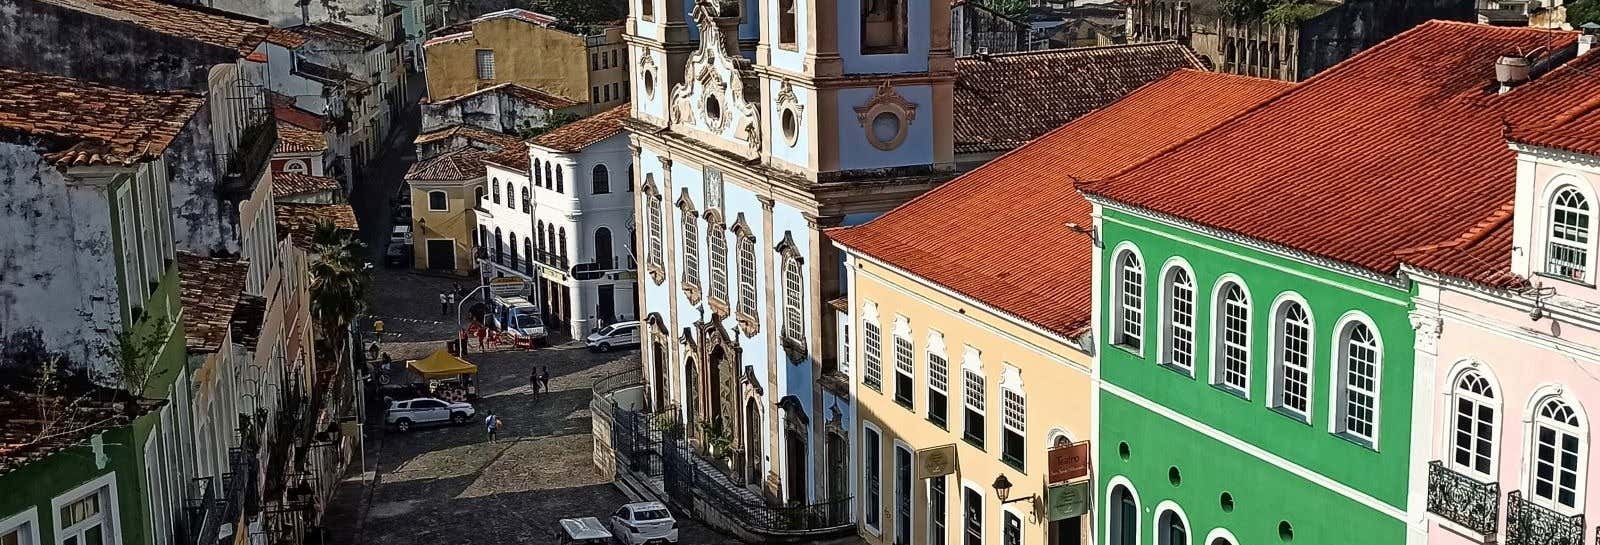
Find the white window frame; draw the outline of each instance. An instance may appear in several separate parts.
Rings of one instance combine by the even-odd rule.
[[[1115,493],[1119,488],[1125,490],[1128,496],[1133,501],[1135,518],[1132,530],[1134,534],[1132,543],[1142,543],[1143,504],[1135,486],[1126,476],[1116,475],[1110,479],[1105,487],[1105,507],[1098,510],[1103,512],[1104,516],[1105,542],[1109,544],[1114,543],[1113,526],[1117,521],[1113,517],[1117,517],[1119,505],[1115,500]]]
[[[930,329],[924,352],[928,378],[927,380],[928,388],[931,392],[936,392],[944,396],[944,426],[948,429],[949,423],[950,388],[949,383],[949,360],[943,335],[940,331]],[[930,417],[933,413],[931,399],[929,399],[927,412]],[[935,365],[935,358],[942,363]]]
[[[120,257],[123,264],[127,304],[130,313],[136,307],[142,307],[146,297],[145,283],[143,277],[144,270],[140,257],[136,221],[137,210],[131,186],[137,183],[134,178],[127,178],[128,182],[123,184],[114,191],[118,206],[118,232],[122,244]]]
[[[870,300],[862,304],[862,332],[863,338],[861,344],[863,353],[861,359],[863,363],[863,384],[876,391],[882,392],[882,332],[877,305]]]
[[[959,538],[958,543],[965,544],[967,533],[967,519],[966,496],[968,491],[976,492],[981,501],[977,513],[977,519],[980,536],[987,537],[988,526],[987,513],[987,506],[988,498],[985,487],[975,482],[963,479],[961,483],[961,494],[958,500],[958,511],[960,515]]]
[[[1183,509],[1175,502],[1171,500],[1165,500],[1158,504],[1154,512],[1152,529],[1154,545],[1192,545],[1194,538],[1194,528]],[[1166,535],[1161,526],[1164,515],[1169,515],[1175,517],[1183,526],[1185,534],[1185,543],[1171,543],[1166,539]]]
[[[55,545],[62,545],[69,531],[75,536],[92,524],[81,521],[68,528],[62,528],[60,513],[62,507],[94,494],[101,494],[100,522],[103,524],[102,533],[104,545],[118,545],[122,542],[119,500],[115,473],[107,473],[53,498],[51,502],[51,518],[53,522]],[[81,538],[77,544],[83,545]]]
[[[1310,306],[1300,294],[1290,291],[1279,294],[1274,302],[1270,313],[1272,330],[1268,340],[1270,369],[1269,396],[1270,407],[1287,416],[1307,424],[1314,419],[1316,358],[1316,337],[1315,318]],[[1286,402],[1291,366],[1285,356],[1288,350],[1288,332],[1290,324],[1287,314],[1292,304],[1298,306],[1304,314],[1304,351],[1305,365],[1297,370],[1305,375],[1305,398],[1303,410],[1289,406]]]
[[[1333,329],[1333,362],[1330,400],[1331,432],[1374,450],[1378,450],[1381,434],[1381,402],[1384,355],[1383,342],[1378,330],[1371,319],[1359,311],[1351,311],[1340,318]],[[1369,392],[1364,391],[1358,392],[1372,397],[1371,437],[1367,437],[1351,432],[1346,424],[1349,394],[1349,348],[1346,341],[1347,334],[1358,324],[1364,326],[1372,334],[1376,358],[1374,365],[1373,389]]]
[[[965,411],[970,409],[982,416],[984,421],[983,430],[978,434],[986,450],[988,448],[987,435],[986,391],[987,381],[982,367],[981,352],[970,346],[966,346],[962,364],[963,378],[962,437],[966,437],[968,433]]]
[[[728,291],[727,246],[727,230],[718,222],[709,222],[707,228],[707,253],[710,299],[726,304],[729,302]]]
[[[1113,308],[1112,331],[1111,344],[1141,355],[1144,353],[1145,337],[1145,324],[1144,320],[1147,288],[1145,260],[1137,247],[1127,241],[1117,246],[1113,254],[1113,288],[1116,302]],[[1130,280],[1130,267],[1124,262],[1128,259],[1132,259],[1138,277],[1136,281]],[[1123,339],[1130,336],[1138,346],[1131,346]],[[1130,295],[1130,291],[1137,289],[1137,294]]]
[[[475,74],[479,80],[494,80],[496,75],[495,56],[493,49],[477,49],[475,52]]]
[[[1197,330],[1198,308],[1198,285],[1192,268],[1182,258],[1172,258],[1164,267],[1160,277],[1161,281],[1160,307],[1161,332],[1159,339],[1159,355],[1160,363],[1169,367],[1186,373],[1190,378],[1194,377],[1198,343]],[[1186,275],[1188,280],[1186,287],[1188,291],[1188,324],[1181,324],[1175,319],[1178,315],[1176,293],[1177,284],[1173,278],[1180,273]],[[1186,333],[1188,337],[1188,364],[1178,363],[1176,356],[1176,340],[1179,333]]]
[[[865,434],[870,431],[877,437],[878,451],[870,453],[877,461],[878,478],[876,491],[877,505],[870,509],[865,497],[863,499],[861,507],[863,511],[861,521],[862,526],[874,535],[879,536],[883,535],[882,527],[883,519],[882,515],[883,499],[882,489],[883,485],[882,473],[884,469],[883,458],[883,449],[884,435],[881,428],[870,421],[862,420],[863,429],[862,450],[861,488],[863,497],[873,492],[869,486],[870,476],[867,470],[869,454],[866,450],[868,443],[865,439]],[[876,525],[869,520],[868,513],[876,517]]]
[[[1252,344],[1250,340],[1253,329],[1253,297],[1247,285],[1237,275],[1227,274],[1217,280],[1213,287],[1210,303],[1212,319],[1212,330],[1210,339],[1211,383],[1219,388],[1249,400],[1252,375]],[[1232,285],[1238,287],[1242,295],[1245,318],[1242,349],[1244,353],[1242,376],[1245,383],[1241,386],[1228,382],[1227,358],[1226,351],[1230,344],[1225,341],[1228,334],[1226,319],[1228,306],[1226,289]]]
[[[449,197],[447,192],[442,190],[431,190],[426,193],[426,195],[428,210],[435,212],[448,212],[449,210],[448,201]],[[433,201],[432,197],[436,194],[444,195],[444,206],[441,208],[435,208],[433,205]]]
[[[1026,428],[1026,396],[1019,369],[1009,364],[1004,364],[999,387],[1002,402],[1001,427],[1002,431],[999,452],[999,456],[1004,464],[1006,445],[1005,431],[1010,431],[1021,437],[1023,446],[1020,460],[1023,466],[1019,471],[1025,471],[1028,455]]]
[[[801,344],[805,342],[805,321],[803,312],[804,298],[804,268],[797,257],[783,257],[784,294],[784,339],[792,343]]]
[[[934,544],[935,537],[939,538],[938,544],[945,545],[949,544],[948,533],[948,517],[950,504],[949,489],[950,484],[954,479],[954,474],[921,479],[925,486],[925,537],[922,543]],[[941,491],[943,499],[943,511],[938,517],[934,517],[932,500],[935,488],[934,483],[936,479],[941,479],[944,485]],[[936,530],[936,525],[943,525],[942,533]]]
[[[897,543],[896,538],[901,526],[900,513],[899,507],[901,502],[899,482],[900,473],[898,465],[898,451],[903,451],[909,454],[909,480],[907,488],[909,493],[912,497],[905,499],[908,517],[904,524],[907,533],[906,542],[910,544],[918,544],[923,542],[915,541],[915,512],[916,502],[914,497],[917,485],[920,480],[917,475],[916,466],[916,450],[898,436],[893,442],[889,457],[890,462],[888,470],[894,475],[889,484],[892,494],[893,500],[890,504],[894,528],[888,543],[892,545]]]
[[[1547,207],[1544,226],[1546,241],[1541,271],[1543,275],[1583,284],[1592,283],[1595,258],[1596,210],[1597,204],[1590,194],[1572,180],[1557,180],[1545,203]],[[1588,223],[1583,226],[1574,225],[1564,229],[1557,222],[1557,214],[1562,212],[1575,215]],[[1557,263],[1555,256],[1557,247],[1581,254],[1581,262],[1569,263],[1565,262]],[[1586,208],[1580,209],[1557,203],[1568,194],[1579,200]],[[1557,236],[1558,231],[1565,230],[1577,231],[1573,234],[1585,240],[1575,240]],[[1580,274],[1576,277],[1556,271],[1556,267],[1570,267],[1578,269]]]
[[[915,412],[915,402],[917,389],[915,385],[915,348],[912,339],[913,333],[908,320],[905,316],[896,314],[894,322],[893,335],[893,349],[896,379],[893,394],[896,403],[900,403],[901,393],[900,380],[903,376],[909,379],[910,386],[905,394],[911,405],[907,408]]]
[[[17,532],[19,536],[19,545],[40,545],[41,534],[39,526],[37,507],[31,507],[0,520],[0,535],[12,532]]]
[[[1589,423],[1583,407],[1577,400],[1554,388],[1541,388],[1532,398],[1532,403],[1528,406],[1525,444],[1525,483],[1528,500],[1566,515],[1584,513],[1587,491],[1584,486],[1589,476],[1587,467],[1590,445],[1588,433]],[[1539,429],[1547,420],[1557,432],[1570,434],[1577,438],[1578,450],[1576,455],[1575,482],[1578,487],[1574,491],[1575,506],[1561,505],[1556,498],[1543,498],[1537,494],[1538,467]],[[1576,426],[1550,420],[1542,415],[1543,408],[1553,402],[1560,402],[1572,411],[1577,422]],[[1559,458],[1555,464],[1554,480],[1552,492],[1559,494]],[[1560,449],[1559,442],[1556,446],[1559,457]]]
[[[1499,386],[1488,370],[1477,365],[1451,374],[1450,391],[1447,410],[1443,414],[1447,415],[1448,428],[1446,464],[1459,472],[1474,477],[1483,482],[1494,482],[1498,480],[1499,458],[1498,448],[1500,428],[1504,415]],[[1488,471],[1479,471],[1473,462],[1462,464],[1457,461],[1460,437],[1463,432],[1460,424],[1464,416],[1470,420],[1472,429],[1466,431],[1472,440],[1471,460],[1475,461],[1479,443],[1487,443],[1488,459]],[[1475,377],[1488,390],[1487,394],[1464,389],[1462,385],[1470,377]],[[1488,423],[1488,436],[1484,437],[1479,431],[1484,423],[1480,417],[1484,408],[1492,411],[1492,418]],[[1472,407],[1471,414],[1463,414],[1460,407],[1464,401]]]

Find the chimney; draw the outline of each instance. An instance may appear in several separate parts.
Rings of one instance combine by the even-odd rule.
[[[1504,93],[1509,91],[1516,86],[1530,80],[1531,63],[1528,58],[1515,54],[1506,54],[1499,57],[1495,64],[1495,78],[1500,87],[1499,92]]]
[[[1588,53],[1594,49],[1596,45],[1600,45],[1600,23],[1594,22],[1588,22],[1581,26],[1582,34],[1579,38],[1578,45],[1577,54],[1581,56]]]

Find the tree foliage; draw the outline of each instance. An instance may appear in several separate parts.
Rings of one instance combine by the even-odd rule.
[[[113,362],[120,386],[130,394],[137,397],[145,396],[152,381],[165,373],[159,367],[158,357],[164,344],[170,339],[172,321],[164,316],[154,316],[134,327],[125,328],[112,339],[99,347],[102,356]]]
[[[1581,0],[1567,4],[1566,11],[1568,23],[1575,28],[1587,23],[1593,23],[1600,24],[1600,0]]]
[[[1012,19],[1025,19],[1029,11],[1029,0],[988,0],[986,4],[988,8],[1005,17]]]
[[[324,220],[317,224],[312,237],[314,257],[309,267],[311,278],[310,290],[312,310],[316,321],[324,336],[331,341],[333,346],[344,346],[348,336],[348,327],[364,309],[369,281],[368,266],[361,257],[362,244],[349,233]]]
[[[518,132],[519,136],[524,139],[529,139],[542,135],[562,126],[566,125],[581,119],[581,116],[567,112],[554,112],[547,116],[543,124],[536,126],[529,124],[519,127]]]

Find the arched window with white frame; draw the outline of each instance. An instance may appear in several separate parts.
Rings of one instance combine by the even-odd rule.
[[[682,273],[682,281],[687,289],[697,290],[699,285],[700,269],[698,215],[688,197],[686,192],[680,200],[679,205],[682,215]]]
[[[1213,383],[1245,398],[1249,398],[1251,311],[1250,298],[1243,285],[1235,280],[1224,280],[1217,286],[1213,315],[1213,350],[1212,363]]]
[[[1162,347],[1161,362],[1187,372],[1192,376],[1194,365],[1195,341],[1195,301],[1196,287],[1192,272],[1183,264],[1175,263],[1168,266],[1162,280]]]
[[[728,301],[727,241],[725,227],[718,221],[708,221],[707,234],[707,256],[709,275],[709,294],[711,299],[719,302],[726,306]]]
[[[1533,420],[1530,456],[1531,501],[1565,514],[1582,513],[1586,480],[1583,466],[1586,453],[1587,434],[1582,416],[1575,407],[1559,397],[1551,397],[1538,404]]]
[[[1168,501],[1157,507],[1155,533],[1155,545],[1190,545],[1191,539],[1187,518],[1172,502]]]
[[[784,339],[793,346],[804,346],[805,336],[803,306],[803,299],[804,279],[802,263],[798,257],[785,257],[784,262]]]
[[[1335,432],[1373,448],[1377,446],[1377,427],[1379,420],[1379,395],[1382,361],[1381,345],[1374,329],[1364,318],[1346,319],[1336,330],[1335,361]]]
[[[1141,259],[1134,248],[1130,246],[1118,250],[1115,260],[1114,272],[1116,300],[1112,340],[1114,344],[1138,351],[1142,348],[1144,305],[1144,269]]]
[[[1106,513],[1108,531],[1106,545],[1139,545],[1141,511],[1138,498],[1124,477],[1117,477],[1112,480],[1111,490],[1108,495],[1109,508]]]
[[[1453,427],[1452,466],[1459,471],[1476,476],[1483,481],[1494,481],[1495,441],[1500,406],[1494,387],[1487,377],[1475,370],[1469,369],[1461,374],[1453,384],[1452,397],[1454,402],[1453,415]]]
[[[1273,312],[1272,389],[1272,406],[1279,411],[1304,422],[1309,422],[1313,399],[1314,325],[1311,314],[1304,301],[1290,294],[1285,294],[1280,299]]]
[[[1550,203],[1549,230],[1545,261],[1545,273],[1579,282],[1586,281],[1590,266],[1594,219],[1591,204],[1586,196],[1575,186],[1570,185],[1557,190]]]

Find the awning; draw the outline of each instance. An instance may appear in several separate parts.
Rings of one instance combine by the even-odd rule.
[[[439,349],[428,357],[420,360],[412,360],[408,362],[408,369],[424,378],[429,380],[447,378],[462,374],[474,374],[478,371],[476,366],[450,354],[445,349]]]

